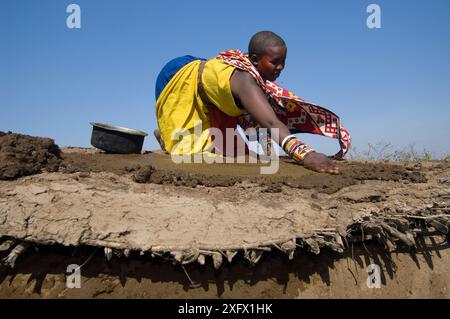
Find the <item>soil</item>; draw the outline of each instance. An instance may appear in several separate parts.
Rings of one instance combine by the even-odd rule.
[[[0,180],[12,180],[24,176],[41,173],[43,169],[52,172],[57,171],[61,160],[59,147],[55,144],[53,140],[48,138],[35,137],[7,132],[9,133],[0,132]]]

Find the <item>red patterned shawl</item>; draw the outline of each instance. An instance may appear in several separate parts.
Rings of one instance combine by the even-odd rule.
[[[285,89],[273,82],[269,81],[264,82],[259,73],[244,53],[239,50],[229,50],[220,53],[216,58],[221,60],[241,70],[249,72],[266,94],[271,105],[279,119],[285,123],[290,130],[316,134],[338,139],[341,149],[333,158],[341,159],[348,151],[351,144],[351,138],[349,133],[344,127],[340,125],[340,120],[338,116],[332,112],[318,105],[306,102],[291,92]],[[257,123],[253,120],[249,114],[239,117],[238,121],[239,125],[245,130],[250,127],[256,127]]]

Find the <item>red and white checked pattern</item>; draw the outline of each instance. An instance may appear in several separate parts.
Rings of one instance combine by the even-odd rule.
[[[343,155],[345,155],[348,151],[351,144],[351,137],[348,131],[342,126],[340,126],[340,140],[341,150],[343,151]]]
[[[301,116],[299,117],[292,117],[288,118],[287,125],[289,129],[295,129],[295,124],[302,124],[306,123],[307,117],[307,115],[305,111],[303,110],[301,110]]]
[[[312,122],[310,127],[319,127],[320,133],[316,131],[309,133],[317,134],[338,139],[342,150],[335,155],[336,158],[342,158],[347,152],[351,143],[351,138],[348,131],[344,127],[340,125],[339,117],[330,111],[320,106],[306,102],[293,93],[270,81],[264,81],[259,73],[245,54],[239,50],[229,50],[220,53],[216,58],[222,60],[238,69],[246,71],[250,73],[269,98],[269,102],[276,114],[287,116],[287,124],[292,129],[294,124],[304,124],[308,121]],[[244,130],[249,127],[255,127],[260,126],[249,116],[244,116],[239,118],[238,122]],[[297,111],[302,108],[301,117],[289,117],[289,113]]]

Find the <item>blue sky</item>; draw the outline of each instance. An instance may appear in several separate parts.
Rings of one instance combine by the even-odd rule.
[[[169,59],[186,54],[209,58],[226,49],[237,48],[246,50],[249,38],[259,30],[271,30],[281,35],[288,45],[287,66],[277,82],[307,100],[331,109],[341,117],[342,124],[348,128],[358,149],[365,149],[368,143],[390,142],[400,149],[414,142],[420,150],[424,145],[438,156],[450,152],[449,132],[450,108],[450,18],[450,0],[409,0],[381,1],[377,0],[253,1],[95,0],[0,0],[0,130],[52,137],[61,146],[90,146],[91,121],[125,126],[150,132],[157,127],[154,111],[154,84],[158,72]],[[332,153],[338,149],[337,141],[327,138],[307,135],[300,137],[321,152]],[[66,8],[71,2],[81,6],[81,29],[68,29],[66,25]],[[374,2],[381,7],[381,29],[368,29],[366,7]],[[157,149],[156,141],[149,135],[145,143],[144,149]]]

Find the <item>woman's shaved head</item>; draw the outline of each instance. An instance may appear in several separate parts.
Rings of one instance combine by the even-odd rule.
[[[264,80],[275,81],[280,75],[285,66],[287,53],[287,48],[285,42],[281,37],[270,31],[262,31],[255,34],[250,40],[248,54],[251,62]]]
[[[253,35],[249,43],[248,52],[249,56],[255,55],[258,57],[264,55],[269,47],[286,47],[284,40],[279,36],[273,32],[269,31],[261,31]]]

